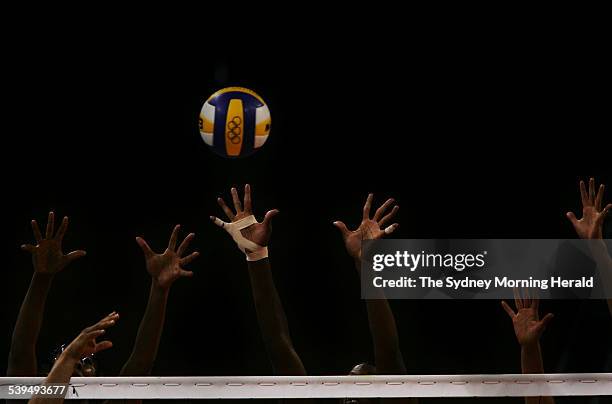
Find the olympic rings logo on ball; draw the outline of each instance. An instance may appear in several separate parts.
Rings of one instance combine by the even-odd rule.
[[[238,116],[234,116],[230,122],[228,122],[227,127],[228,131],[227,132],[227,137],[232,144],[239,144],[241,141],[242,129],[241,125],[243,120]]]
[[[210,96],[204,103],[199,115],[199,131],[203,141],[217,155],[230,159],[247,157],[258,151],[266,142],[270,134],[271,120],[270,110],[262,98],[251,90],[240,87],[228,87],[219,90]]]

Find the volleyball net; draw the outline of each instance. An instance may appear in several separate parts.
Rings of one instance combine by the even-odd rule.
[[[389,398],[414,397],[512,397],[539,396],[612,396],[612,373],[528,374],[470,375],[336,376],[247,376],[213,377],[74,377],[65,388],[65,399],[281,399],[304,398],[366,398],[370,397]],[[34,393],[33,387],[43,385],[44,378],[6,378],[0,378],[0,399],[26,399]],[[27,390],[29,386],[31,391],[15,396],[15,390]]]

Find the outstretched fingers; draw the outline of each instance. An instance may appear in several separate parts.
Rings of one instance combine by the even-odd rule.
[[[210,216],[211,221],[221,228],[225,228],[229,223],[223,221],[217,217],[213,216]]]
[[[515,301],[515,304],[517,311],[523,308],[524,307],[523,302],[519,293],[519,291],[517,288],[513,288],[513,292]]]
[[[88,332],[84,334],[87,339],[94,340],[99,337],[105,333],[105,329],[98,329],[96,330],[88,331]]]
[[[50,240],[53,236],[54,230],[54,218],[55,216],[53,211],[50,211],[48,215],[48,222],[47,222],[45,238]]]
[[[231,187],[231,193],[234,206],[235,209],[237,213],[243,212],[242,211],[242,207],[238,194],[237,189],[233,187],[232,189]]]
[[[385,226],[391,219],[393,219],[399,210],[399,206],[397,205],[395,205],[390,212],[381,219],[378,223],[381,228]]]
[[[373,198],[373,194],[371,193],[367,196],[366,202],[363,208],[363,220],[367,220],[370,218],[370,214]]]
[[[252,203],[251,192],[251,188],[249,184],[246,184],[244,190],[244,211],[247,213],[252,213]]]
[[[180,265],[183,266],[188,264],[191,262],[199,256],[199,251],[198,253],[197,251],[192,253],[187,256],[180,259]]]
[[[114,325],[119,318],[119,313],[113,312],[106,316],[101,320],[97,323],[85,329],[83,333],[88,334],[95,331],[104,330]]]
[[[376,210],[374,215],[373,220],[377,222],[383,217],[383,215],[386,211],[395,201],[393,198],[389,198],[387,201]]]
[[[539,297],[537,294],[537,290],[533,289],[532,292],[533,296],[531,300],[531,308],[533,308],[538,314],[539,306]]]
[[[178,232],[180,228],[180,224],[177,224],[174,228],[171,234],[168,245],[168,249],[172,251],[175,251],[178,237]]]
[[[581,200],[583,207],[590,206],[588,197],[585,184],[583,180],[581,180],[579,184],[580,192],[581,196]]]
[[[603,202],[603,198],[605,190],[605,186],[604,184],[600,184],[600,186],[598,190],[597,195],[595,199],[595,207],[597,211],[601,211],[602,204]]]
[[[227,205],[223,199],[224,198],[218,197],[217,200],[217,202],[222,209],[226,215],[228,219],[233,220],[235,216],[235,215],[232,211]]]
[[[503,308],[510,317],[511,318],[513,319],[516,315],[516,314],[510,306],[504,301],[502,301],[501,304]]]
[[[525,288],[524,290],[523,288],[523,302],[524,308],[531,308],[532,306],[532,300],[529,293],[529,289]]]
[[[62,242],[66,232],[68,226],[69,220],[67,216],[66,215],[63,219],[61,224],[55,236],[55,239],[61,243]]]
[[[595,199],[596,197],[595,190],[595,181],[593,177],[592,176],[589,180],[589,191],[588,195],[589,203],[592,207],[595,203]]]
[[[188,271],[184,270],[181,269],[179,272],[179,276],[182,277],[186,277],[188,278],[193,277],[193,273],[192,271]]]
[[[180,258],[185,252],[190,243],[194,238],[195,237],[195,233],[190,233],[181,243],[178,248],[177,253]]]
[[[37,243],[40,243],[43,239],[40,229],[36,220],[32,220],[31,223],[32,228],[35,239]]]

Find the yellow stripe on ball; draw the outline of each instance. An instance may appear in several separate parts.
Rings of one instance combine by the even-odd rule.
[[[243,105],[241,99],[231,99],[228,106],[225,131],[226,147],[226,151],[227,155],[232,157],[239,156],[241,151],[243,140],[244,116]]]

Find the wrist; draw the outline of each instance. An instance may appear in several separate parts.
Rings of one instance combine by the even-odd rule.
[[[169,293],[170,285],[165,286],[160,284],[157,279],[153,278],[151,284],[151,286],[150,290],[151,294],[162,295],[166,295]]]
[[[268,247],[266,246],[262,246],[262,247],[257,249],[257,250],[249,252],[245,252],[246,257],[247,261],[253,262],[254,261],[258,261],[263,259],[268,258]]]
[[[34,280],[42,282],[51,282],[56,274],[41,272],[34,272],[33,277]]]
[[[593,238],[591,239],[587,239],[587,245],[590,251],[594,253],[607,252],[607,246],[605,242],[602,238]]]
[[[56,363],[74,364],[74,365],[81,360],[81,356],[80,353],[73,349],[69,345],[60,355],[57,360]]]
[[[526,352],[536,352],[540,350],[540,345],[538,340],[531,342],[526,342],[519,345],[521,345],[521,349]]]

